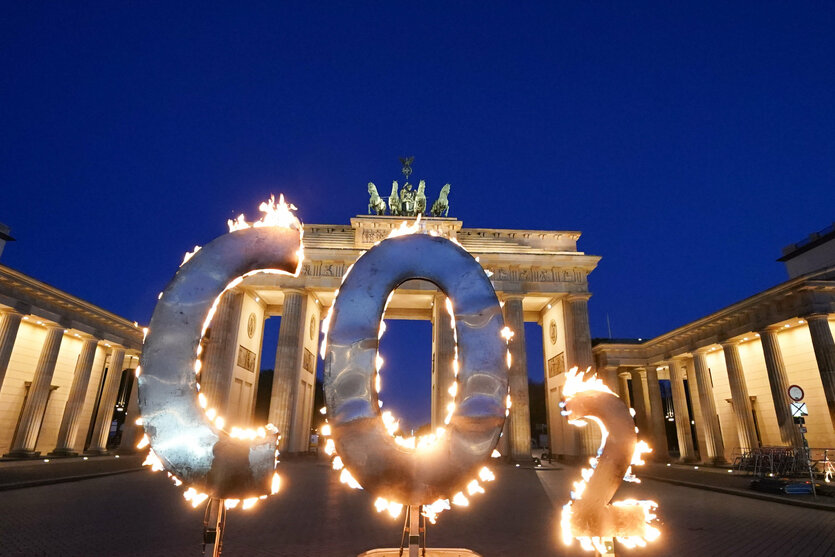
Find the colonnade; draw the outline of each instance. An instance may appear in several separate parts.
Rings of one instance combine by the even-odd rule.
[[[793,420],[788,393],[789,381],[786,365],[777,335],[791,326],[807,326],[829,414],[824,427],[832,427],[835,423],[835,347],[828,314],[810,314],[792,323],[778,323],[759,328],[756,332],[724,339],[666,358],[646,358],[647,364],[611,365],[604,367],[604,374],[618,373],[617,393],[636,411],[635,420],[641,436],[649,441],[659,459],[668,459],[665,413],[659,385],[658,370],[666,371],[669,377],[679,456],[685,462],[700,461],[721,464],[727,464],[729,449],[749,450],[758,448],[761,442],[755,419],[744,366],[739,347],[744,342],[759,340],[771,399],[764,406],[769,412],[772,405],[782,444],[788,446],[802,446],[800,431]],[[732,411],[731,423],[736,432],[734,447],[725,447],[728,435],[723,438],[714,387],[714,375],[708,364],[708,356],[716,358],[722,355],[731,397],[728,401]],[[688,380],[690,400],[695,416],[689,414],[684,379]],[[699,440],[693,440],[691,422],[695,424]]]
[[[51,391],[56,388],[53,384],[60,351],[68,338],[80,344],[79,350],[57,432],[56,444],[49,455],[68,456],[77,454],[85,449],[76,442],[82,422],[83,410],[95,404],[94,398],[100,390],[89,388],[98,351],[101,362],[107,365],[108,371],[101,390],[95,415],[91,415],[92,432],[87,452],[91,454],[103,454],[107,452],[107,442],[127,352],[126,348],[86,333],[66,328],[62,325],[10,308],[3,308],[0,312],[0,392],[4,396],[3,404],[19,405],[18,419],[15,433],[6,456],[14,458],[26,458],[38,456],[37,443],[42,433],[42,426]],[[14,394],[10,381],[20,381],[17,374],[13,379],[7,376],[15,346],[20,342],[21,322],[29,322],[32,327],[44,327],[45,333],[38,349],[31,381],[26,381],[28,388],[23,397]],[[25,350],[30,349],[34,334],[24,342]],[[13,423],[3,423],[3,427],[14,428]],[[138,356],[132,350],[130,356]]]

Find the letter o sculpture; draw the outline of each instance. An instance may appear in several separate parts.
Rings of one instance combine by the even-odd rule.
[[[497,442],[505,420],[508,391],[506,344],[500,335],[504,326],[502,312],[494,290],[483,268],[466,250],[446,238],[424,234],[411,234],[383,240],[359,258],[343,281],[333,307],[326,343],[324,386],[328,417],[336,450],[345,465],[364,488],[378,496],[407,505],[427,505],[460,491],[489,457]],[[459,370],[454,412],[444,434],[431,446],[413,449],[398,445],[384,426],[374,386],[379,327],[389,295],[401,284],[411,279],[423,279],[434,283],[452,302],[457,335]]]
[[[268,272],[296,275],[300,268],[301,230],[277,226],[261,226],[237,231],[220,236],[201,249],[182,265],[166,288],[155,308],[141,358],[142,373],[138,377],[140,407],[144,429],[152,448],[165,469],[188,485],[220,499],[242,499],[269,493],[275,468],[276,436],[270,433],[261,438],[245,439],[234,438],[210,421],[199,405],[195,365],[204,325],[216,301],[226,288],[250,274]]]

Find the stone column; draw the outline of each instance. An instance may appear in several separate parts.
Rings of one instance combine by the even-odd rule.
[[[453,362],[455,351],[455,340],[452,319],[446,308],[446,297],[442,292],[435,296],[432,312],[432,387],[431,410],[431,426],[433,431],[438,427],[442,427],[448,413],[447,405],[454,400],[449,390],[455,379],[454,375]]]
[[[619,395],[620,397],[628,407],[632,406],[630,398],[628,382],[630,376],[630,372],[621,372],[618,374],[619,384]]]
[[[92,438],[87,452],[94,454],[107,454],[107,443],[116,400],[122,375],[125,352],[124,348],[114,346],[111,350],[109,363],[104,388],[102,392],[96,417]]]
[[[530,414],[524,321],[522,296],[506,297],[504,308],[505,323],[514,333],[507,345],[511,355],[511,366],[509,372],[510,393],[512,402],[509,419],[510,445],[510,455],[513,460],[529,462],[531,458],[531,445]]]
[[[582,371],[589,367],[593,368],[594,364],[593,359],[588,313],[588,304],[589,294],[582,295],[571,295],[566,298],[566,304],[570,318],[567,325],[571,330],[571,353],[567,363],[569,368],[576,366]]]
[[[598,367],[598,375],[611,390],[617,393],[619,389],[618,366],[613,366],[607,365],[602,367]]]
[[[674,413],[680,456],[681,460],[685,462],[692,462],[696,460],[691,427],[691,419],[688,410],[682,370],[680,364],[676,359],[669,362],[669,367]]]
[[[12,351],[14,346],[22,315],[21,313],[11,310],[6,310],[0,316],[0,389],[2,387]]]
[[[229,394],[233,377],[238,347],[237,338],[241,315],[244,293],[233,290],[229,290],[223,294],[217,308],[210,327],[205,353],[202,359],[202,365],[199,380],[201,387],[201,391],[207,398],[207,408],[214,408],[220,416],[228,419],[228,408]]]
[[[693,372],[696,380],[703,419],[704,433],[707,457],[713,462],[718,464],[726,462],[724,455],[724,446],[719,426],[712,386],[705,355],[706,349],[700,348],[693,352]]]
[[[748,393],[738,349],[738,343],[733,341],[726,341],[722,343],[732,398],[734,412],[741,450],[750,450],[759,447],[750,399]]]
[[[72,384],[62,418],[57,441],[55,449],[49,454],[57,456],[73,456],[79,454],[72,449],[78,430],[80,414],[84,405],[98,342],[96,338],[85,338],[82,343],[82,347],[75,367]]]
[[[566,342],[566,362],[569,369],[575,366],[584,372],[588,367],[594,373],[594,363],[591,345],[591,339],[588,315],[588,301],[590,293],[568,295],[564,300],[564,317],[567,335]],[[577,431],[581,456],[595,456],[601,441],[601,434],[596,425],[590,424]]]
[[[276,357],[268,421],[277,427],[281,436],[278,449],[283,452],[296,445],[298,433],[293,431],[293,423],[296,412],[297,395],[300,379],[304,326],[303,322],[307,297],[301,290],[285,290]]]
[[[648,394],[650,405],[649,421],[651,426],[653,441],[651,456],[656,460],[665,461],[669,459],[669,453],[666,434],[665,415],[657,371],[657,365],[647,365],[646,372]]]
[[[777,330],[780,326],[772,326],[760,331],[760,338],[764,356],[769,383],[782,441],[790,446],[801,447],[802,443],[800,433],[792,418],[788,393],[789,384],[786,371],[777,337]]]
[[[814,314],[806,317],[812,341],[814,351],[830,415],[831,423],[835,428],[835,343],[828,322],[828,316],[824,314]]]
[[[651,441],[652,436],[650,426],[649,413],[650,409],[647,403],[645,380],[646,374],[644,370],[638,369],[631,370],[632,384],[632,395],[633,393],[632,407],[636,412],[635,417],[636,425],[639,430],[639,436]]]
[[[51,388],[51,382],[54,372],[64,332],[63,327],[56,325],[49,325],[47,329],[46,337],[43,344],[33,379],[25,405],[23,409],[19,427],[9,455],[13,457],[30,457],[37,456],[41,453],[35,451],[37,439]]]

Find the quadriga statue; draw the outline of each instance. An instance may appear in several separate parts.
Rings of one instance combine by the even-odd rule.
[[[391,194],[389,197],[389,211],[390,215],[395,216],[400,216],[400,202],[398,194],[398,185],[397,181],[393,181],[392,189]]]
[[[448,196],[450,189],[450,184],[445,184],[441,190],[438,199],[433,204],[431,210],[431,216],[436,217],[444,216],[444,217],[448,216],[449,207]]]
[[[426,206],[425,183],[424,179],[419,181],[417,192],[415,199],[415,215],[426,215]]]
[[[368,192],[370,196],[368,207],[368,214],[372,214],[372,210],[377,215],[381,215],[385,214],[386,204],[384,200],[379,195],[375,185],[373,182],[368,182]]]

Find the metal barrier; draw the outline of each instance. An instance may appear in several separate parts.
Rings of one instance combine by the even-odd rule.
[[[751,450],[745,450],[735,449],[732,457],[733,469],[757,476],[784,477],[803,476],[809,473],[806,449],[799,447],[761,447]],[[826,481],[835,481],[835,449],[811,448],[808,456],[813,472]]]

